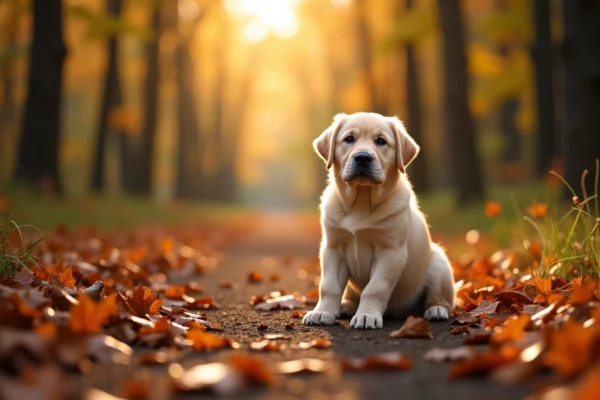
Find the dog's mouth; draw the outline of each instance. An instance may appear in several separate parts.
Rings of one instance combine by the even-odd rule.
[[[350,183],[352,182],[361,184],[370,183],[378,184],[382,183],[382,179],[380,178],[379,174],[374,173],[371,169],[359,168],[353,168],[349,171],[345,171],[342,177],[345,182]]]

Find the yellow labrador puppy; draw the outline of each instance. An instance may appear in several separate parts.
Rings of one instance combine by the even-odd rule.
[[[313,142],[316,152],[326,161],[330,174],[330,182],[322,197],[321,210],[321,221],[323,236],[320,250],[321,268],[320,297],[315,309],[306,314],[303,321],[307,325],[331,325],[341,313],[352,317],[350,326],[357,329],[382,329],[384,314],[401,317],[417,313],[429,320],[447,320],[453,307],[455,294],[452,269],[444,250],[431,241],[428,227],[404,170],[419,152],[419,147],[408,134],[400,120],[395,117],[385,117],[379,114],[362,112],[350,115],[338,114],[331,125]]]

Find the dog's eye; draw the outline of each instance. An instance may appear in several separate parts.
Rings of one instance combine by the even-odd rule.
[[[387,143],[385,139],[380,137],[376,139],[376,144],[379,145],[386,145]]]
[[[354,137],[350,135],[351,136],[348,136],[343,140],[347,143],[353,143],[355,139],[354,138]]]

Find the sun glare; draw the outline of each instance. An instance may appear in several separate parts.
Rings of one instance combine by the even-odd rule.
[[[244,30],[244,35],[247,41],[257,42],[263,40],[271,33],[282,38],[289,38],[294,36],[298,29],[298,22],[296,12],[296,6],[300,0],[226,0],[226,6],[229,11],[236,14],[249,16],[252,20],[247,24]]]

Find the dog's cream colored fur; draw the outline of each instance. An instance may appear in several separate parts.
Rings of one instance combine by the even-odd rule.
[[[320,252],[321,266],[320,299],[314,310],[307,313],[303,320],[306,325],[332,325],[340,314],[352,315],[351,327],[359,329],[383,328],[383,313],[404,316],[420,299],[424,300],[424,318],[441,320],[448,319],[455,297],[451,266],[443,249],[431,241],[428,226],[418,206],[415,194],[405,173],[405,168],[419,152],[419,148],[398,119],[373,113],[356,113],[351,115],[338,114],[330,127],[314,141],[315,150],[325,160],[330,171],[330,181],[322,196],[321,209],[321,221],[323,236]],[[354,158],[357,152],[366,152],[373,157],[367,176]]]

